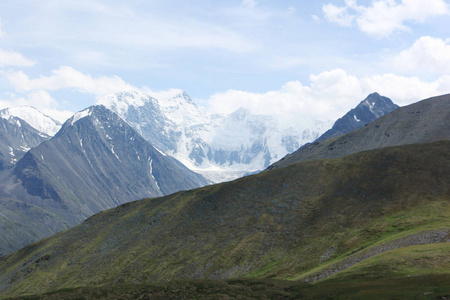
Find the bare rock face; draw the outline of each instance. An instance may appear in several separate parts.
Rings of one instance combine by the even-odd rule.
[[[1,170],[13,167],[17,161],[21,159],[29,149],[38,145],[51,137],[35,129],[23,120],[17,117],[11,117],[7,119],[0,117],[0,170]]]
[[[319,137],[316,142],[324,140],[344,134],[360,128],[373,121],[398,108],[399,106],[393,103],[391,99],[382,96],[377,93],[371,94],[357,106],[335,122],[332,128]]]
[[[426,143],[444,140],[450,140],[450,94],[431,98],[398,109],[370,123],[359,129],[343,135],[325,140],[307,144],[302,147],[297,151],[285,157],[281,160],[268,168],[269,170],[285,166],[295,162],[315,159],[336,158],[362,151],[391,146],[421,143]]]

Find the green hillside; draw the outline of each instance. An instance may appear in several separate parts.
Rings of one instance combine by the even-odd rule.
[[[28,294],[39,294],[67,288],[63,293],[127,293],[121,290],[131,286],[145,290],[152,284],[156,288],[165,287],[168,293],[185,290],[203,284],[215,291],[245,289],[261,278],[259,290],[280,291],[281,295],[295,298],[297,292],[311,298],[324,296],[327,291],[348,296],[354,286],[363,286],[368,289],[394,282],[399,284],[384,293],[401,293],[401,288],[409,285],[417,288],[435,288],[434,295],[449,292],[441,282],[450,282],[449,254],[450,226],[450,141],[394,147],[362,152],[338,159],[306,161],[234,181],[159,198],[136,201],[98,214],[75,227],[24,248],[11,255],[0,258],[0,296],[7,297]],[[187,289],[177,288],[175,283],[163,283],[181,279]],[[234,287],[229,287],[231,278],[240,278]],[[407,276],[416,276],[406,284]],[[276,280],[300,280],[294,283]],[[428,278],[428,286],[422,278]]]

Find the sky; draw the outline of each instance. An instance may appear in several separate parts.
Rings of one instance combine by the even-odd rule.
[[[175,89],[186,91],[196,103],[210,113],[230,113],[243,106],[256,114],[279,115],[293,120],[306,116],[324,120],[339,118],[371,93],[376,92],[388,97],[401,106],[433,96],[450,93],[450,0],[213,0],[134,0],[126,1],[104,0],[17,0],[0,2],[0,108],[23,105],[31,105],[62,122],[74,113],[94,104],[104,95],[130,89],[138,89],[158,98]]]

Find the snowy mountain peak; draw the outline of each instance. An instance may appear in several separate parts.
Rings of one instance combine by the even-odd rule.
[[[155,147],[165,153],[174,157],[193,170],[216,182],[234,179],[250,172],[260,170],[306,143],[314,140],[332,124],[302,120],[297,124],[287,124],[272,116],[252,114],[249,110],[241,108],[229,115],[210,115],[197,106],[185,91],[173,89],[168,91],[160,92],[147,91],[140,93],[134,93],[126,92],[108,96],[109,101],[101,100],[103,104],[121,117]],[[141,103],[134,106],[129,103]]]
[[[68,120],[68,122],[72,125],[81,119],[85,118],[86,117],[91,115],[94,109],[95,108],[91,106],[91,107],[85,109],[81,111],[76,113],[73,117]]]
[[[120,115],[125,115],[128,111],[130,107],[138,108],[144,106],[148,103],[155,103],[157,100],[148,95],[140,91],[134,90],[128,90],[130,91],[125,91],[113,94],[107,95],[98,100],[97,104],[102,105],[117,112]]]
[[[31,106],[21,106],[19,107],[13,107],[0,110],[0,117],[4,119],[9,119],[15,117],[22,119],[35,129],[50,136],[55,135],[57,131],[61,128],[61,123],[44,114],[35,108]]]

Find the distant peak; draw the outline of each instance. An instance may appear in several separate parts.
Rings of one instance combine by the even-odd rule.
[[[374,92],[366,97],[359,105],[366,106],[367,106],[372,109],[375,105],[379,106],[379,105],[383,106],[394,107],[398,107],[398,106],[394,104],[392,100],[387,97],[383,96],[376,92]]]
[[[14,117],[18,118],[26,122],[31,126],[39,131],[48,135],[52,136],[61,128],[61,123],[55,120],[49,116],[43,113],[34,107],[32,106],[20,106],[14,107],[7,108],[0,110],[0,117],[6,119]]]
[[[70,120],[71,125],[73,125],[79,120],[91,115],[95,108],[95,106],[91,106],[91,107],[85,109],[81,111],[76,113]]]

